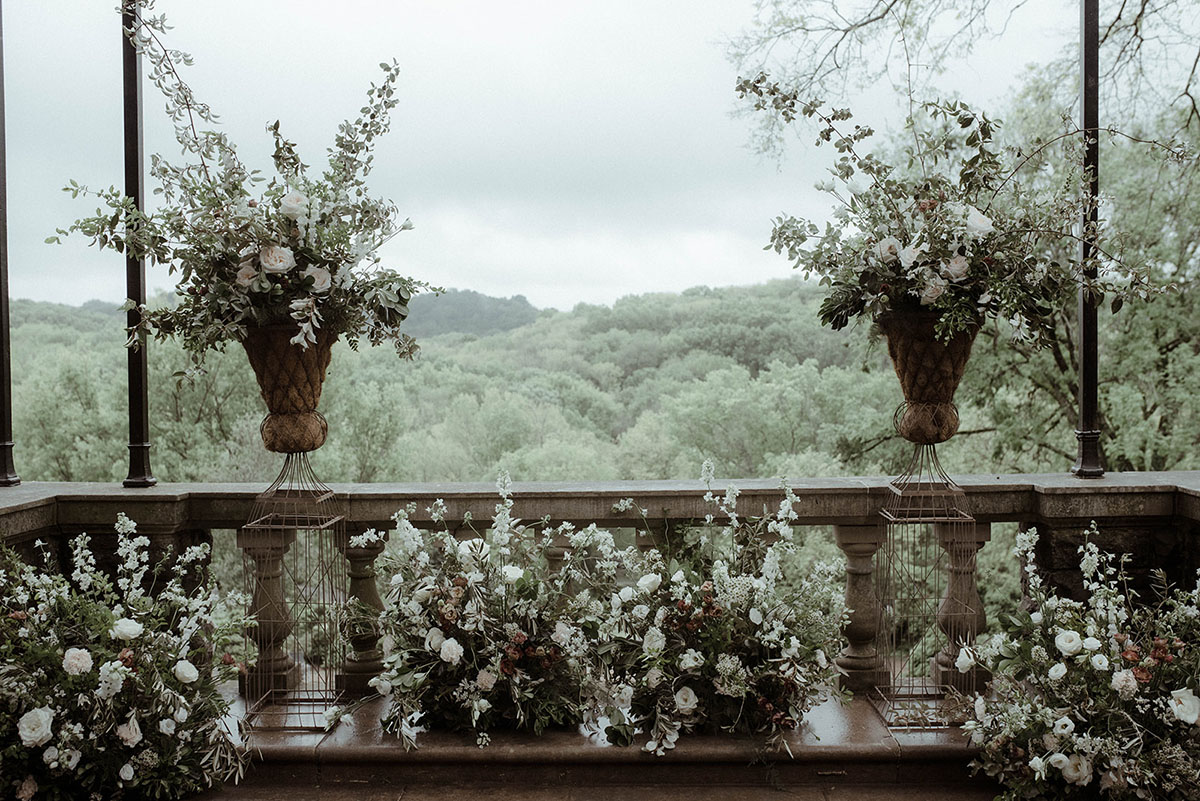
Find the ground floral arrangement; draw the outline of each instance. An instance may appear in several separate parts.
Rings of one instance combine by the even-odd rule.
[[[135,525],[122,514],[116,525],[118,562],[115,583],[97,568],[86,534],[70,543],[70,576],[59,573],[49,551],[43,545],[44,570],[25,564],[10,550],[0,551],[0,797],[20,799],[68,799],[175,798],[242,777],[248,758],[239,721],[228,716],[230,706],[217,687],[237,674],[233,658],[215,658],[224,643],[239,640],[245,625],[243,598],[228,598],[236,612],[227,614],[202,578],[209,547],[195,546],[178,555],[171,566],[149,564],[149,539],[136,535]]]
[[[448,532],[421,532],[412,526],[405,511],[398,515],[391,560],[383,563],[389,586],[380,624],[386,668],[373,684],[389,702],[382,725],[412,748],[422,727],[471,730],[482,747],[494,728],[520,728],[538,733],[551,726],[580,726],[600,741],[629,746],[641,735],[644,750],[660,755],[673,748],[682,733],[724,731],[763,735],[770,749],[786,748],[785,734],[799,726],[806,711],[830,692],[837,671],[828,655],[839,653],[846,615],[838,565],[820,565],[799,581],[786,581],[780,567],[797,548],[791,527],[795,497],[787,488],[775,514],[758,520],[740,519],[736,512],[737,489],[706,497],[715,509],[704,522],[653,548],[619,547],[613,533],[594,526],[542,525],[540,532],[512,518],[513,501],[506,476],[499,483],[501,499],[487,532],[462,541]],[[443,510],[440,502],[430,508],[436,520]],[[637,509],[630,498],[618,510]]]
[[[1007,616],[1006,633],[960,655],[960,670],[978,660],[995,673],[990,695],[976,697],[967,729],[982,752],[975,766],[1006,785],[1005,800],[1109,797],[1115,799],[1200,799],[1200,648],[1200,583],[1193,591],[1170,590],[1160,572],[1156,578],[1157,602],[1134,604],[1135,597],[1125,586],[1124,565],[1089,542],[1080,548],[1087,602],[1060,598],[1046,590],[1034,566],[1035,531],[1019,535],[1017,551],[1024,564],[1033,610]]]

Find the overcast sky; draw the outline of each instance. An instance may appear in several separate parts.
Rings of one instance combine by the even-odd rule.
[[[175,26],[170,44],[192,53],[197,64],[185,74],[198,96],[216,109],[246,162],[269,169],[270,140],[263,126],[276,118],[310,164],[321,166],[338,122],[356,114],[382,60],[398,59],[402,73],[392,131],[378,146],[372,188],[393,200],[417,227],[394,240],[384,252],[389,266],[432,283],[500,296],[524,295],[536,306],[568,309],[580,302],[609,303],[626,294],[757,282],[792,274],[784,257],[762,250],[778,213],[822,214],[828,203],[811,188],[830,162],[831,150],[813,150],[808,134],[793,143],[782,166],[748,150],[749,120],[731,118],[737,72],[724,56],[724,42],[753,18],[752,0],[461,1],[371,0],[159,0],[158,7]],[[81,237],[45,246],[45,236],[95,207],[59,191],[70,178],[95,187],[121,183],[119,19],[110,0],[10,0],[3,4],[11,297],[78,303],[94,298],[120,303],[124,296],[123,262],[118,254],[90,251]],[[1055,56],[1075,36],[1073,1],[1039,0],[1016,17],[1002,40],[986,44],[944,82],[986,109],[1003,95],[1027,63]],[[146,152],[178,153],[158,94],[146,87]],[[878,118],[897,119],[891,92],[880,90],[853,103],[857,116],[882,128]],[[170,286],[165,271],[150,270],[151,287]]]

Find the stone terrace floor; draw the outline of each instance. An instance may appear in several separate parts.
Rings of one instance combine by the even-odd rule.
[[[795,759],[783,756],[770,765],[754,764],[755,744],[750,739],[730,737],[683,737],[678,748],[661,759],[632,748],[599,747],[570,732],[553,732],[540,737],[513,733],[496,733],[489,748],[479,749],[467,736],[442,733],[420,735],[419,748],[407,754],[394,736],[383,734],[378,724],[379,701],[364,707],[329,733],[261,732],[251,739],[259,755],[242,785],[201,795],[198,801],[352,801],[445,801],[449,799],[479,799],[483,801],[534,801],[600,799],[640,801],[704,801],[720,799],[823,801],[874,799],[881,801],[980,801],[993,798],[1001,788],[989,781],[971,777],[967,765],[974,752],[959,730],[889,731],[870,702],[858,697],[845,706],[831,700],[813,710],[790,743]]]

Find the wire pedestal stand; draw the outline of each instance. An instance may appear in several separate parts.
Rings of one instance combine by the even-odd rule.
[[[287,453],[279,477],[257,498],[250,520],[238,532],[238,544],[244,554],[244,574],[255,624],[245,632],[247,653],[253,655],[239,688],[246,700],[246,723],[259,730],[318,730],[326,728],[325,712],[339,705],[336,673],[346,656],[339,631],[347,584],[346,564],[338,545],[345,528],[346,504],[315,476],[306,453]]]

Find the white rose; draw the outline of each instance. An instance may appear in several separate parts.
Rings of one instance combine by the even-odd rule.
[[[464,651],[461,645],[453,638],[448,638],[442,643],[439,650],[439,655],[442,660],[453,665],[457,665],[463,656]]]
[[[645,593],[653,593],[659,588],[662,582],[661,576],[655,572],[641,577],[637,583],[639,589]]]
[[[258,271],[254,264],[253,259],[240,262],[236,275],[235,282],[242,287],[249,287],[258,275]]]
[[[1200,716],[1200,700],[1190,688],[1172,691],[1169,705],[1176,718],[1188,724],[1196,724]]]
[[[1061,768],[1063,778],[1070,783],[1082,786],[1087,785],[1092,779],[1092,764],[1088,758],[1073,753],[1069,758],[1067,764]]]
[[[698,698],[696,694],[690,687],[685,686],[676,692],[674,698],[677,710],[681,713],[686,715],[692,713],[698,707]]]
[[[306,277],[313,277],[312,293],[322,293],[326,292],[330,289],[332,282],[332,277],[329,271],[325,268],[314,266],[309,266],[303,271],[302,275]]]
[[[134,777],[134,769],[130,763],[127,763],[121,767],[119,771],[119,777],[124,781],[131,781]]]
[[[175,733],[177,728],[177,724],[172,718],[164,718],[159,721],[158,728],[161,733],[172,737]]]
[[[921,305],[929,305],[935,302],[945,291],[948,283],[943,279],[937,276],[932,276],[922,291],[920,297],[920,301]]]
[[[878,256],[885,263],[889,263],[897,259],[903,246],[897,238],[888,236],[878,242],[875,249]]]
[[[85,649],[77,648],[68,648],[64,655],[62,666],[67,675],[76,676],[90,672],[93,666],[93,659],[89,652]]]
[[[679,666],[682,671],[690,671],[701,667],[705,661],[703,655],[693,649],[689,649],[679,658]]]
[[[1082,644],[1083,649],[1092,652],[1098,651],[1102,646],[1102,642],[1098,639],[1090,636],[1083,639]]]
[[[922,244],[914,248],[910,246],[902,249],[898,252],[898,257],[904,269],[910,269],[920,256],[929,250],[927,244]]]
[[[178,680],[186,685],[195,682],[199,677],[199,671],[189,660],[179,660],[175,665],[173,669],[173,673]]]
[[[1110,667],[1108,659],[1104,654],[1093,654],[1090,659],[1090,662],[1093,668],[1098,671],[1107,671]]]
[[[126,746],[132,748],[142,741],[142,734],[139,723],[135,717],[131,716],[126,723],[117,726],[116,730],[116,734]]]
[[[139,636],[144,632],[144,628],[143,624],[128,618],[119,618],[113,625],[109,633],[111,638],[129,641]]]
[[[309,199],[303,194],[293,189],[280,199],[280,213],[284,216],[294,220],[306,213],[309,203]]]
[[[1075,729],[1075,724],[1068,716],[1062,716],[1055,721],[1053,725],[1053,731],[1056,736],[1070,735]]]
[[[519,567],[511,565],[506,565],[501,568],[502,576],[505,582],[511,584],[519,580],[524,574],[524,570]]]
[[[643,652],[651,656],[659,654],[664,648],[666,644],[666,639],[664,634],[658,627],[650,627],[646,633],[643,640]]]
[[[1057,635],[1055,639],[1055,645],[1060,652],[1065,656],[1069,657],[1078,654],[1082,648],[1082,640],[1079,634],[1072,630],[1064,630]]]
[[[265,272],[273,274],[283,274],[292,269],[296,264],[293,252],[288,248],[277,245],[269,245],[262,248],[259,253],[259,260]]]
[[[494,686],[497,680],[496,675],[488,670],[484,669],[478,672],[476,679],[476,684],[479,689],[486,692],[490,691]]]
[[[30,748],[42,746],[52,738],[52,725],[55,712],[47,706],[33,709],[25,713],[18,721],[18,732],[23,745]]]
[[[425,639],[425,647],[432,651],[439,651],[445,640],[445,636],[441,629],[437,627],[432,627],[427,633]]]
[[[974,237],[979,237],[991,233],[995,230],[994,226],[991,220],[976,208],[972,206],[967,206],[966,227],[967,233]]]
[[[960,254],[956,255],[943,265],[941,271],[943,276],[952,281],[959,281],[966,277],[969,268],[969,264],[967,258]]]
[[[1067,674],[1067,668],[1065,664],[1060,662],[1052,666],[1047,673],[1048,678],[1052,681],[1059,681]]]
[[[961,648],[955,661],[955,666],[960,673],[968,673],[975,665],[975,661],[968,648]]]

